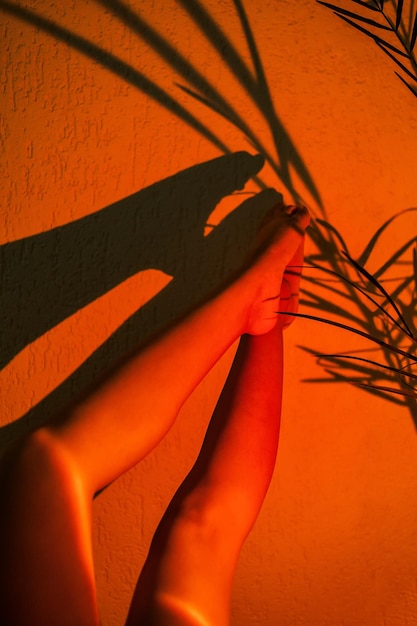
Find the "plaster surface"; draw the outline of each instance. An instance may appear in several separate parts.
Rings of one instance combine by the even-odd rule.
[[[307,384],[300,380],[322,374],[316,362],[297,347],[301,344],[329,351],[346,348],[346,336],[301,320],[286,332],[286,377],[282,431],[277,468],[263,511],[243,550],[235,580],[231,623],[240,626],[417,626],[417,498],[417,436],[408,410],[346,385]],[[136,84],[34,24],[2,10],[0,2],[0,133],[1,173],[0,244],[10,244],[72,224],[181,171],[219,156],[219,148],[156,102]],[[248,1],[244,2],[257,41],[280,119],[303,157],[322,196],[329,220],[342,232],[354,255],[359,253],[379,226],[395,212],[416,205],[417,137],[417,100],[396,78],[391,64],[376,46],[312,0]],[[98,497],[94,504],[94,547],[103,626],[122,625],[137,576],[159,518],[194,459],[234,352],[229,352],[187,403],[172,431],[152,454]],[[182,273],[185,254],[180,245],[173,256],[160,244],[174,233],[172,220],[159,218],[159,232],[136,251],[158,249],[158,266],[150,264],[83,304],[19,350],[0,372],[1,426],[13,425],[49,396],[127,320],[173,283],[172,267]],[[253,151],[240,132],[182,92],[175,83],[184,82],[144,41],[99,2],[27,0],[11,5],[22,6],[90,41],[152,80],[216,132],[232,151]],[[271,135],[245,92],[178,3],[168,0],[130,0],[130,5],[225,94],[270,147]],[[247,61],[249,57],[232,2],[204,0],[204,4]],[[382,242],[381,256],[416,233],[417,219],[408,213]],[[17,281],[11,289],[21,307],[33,307],[32,291]],[[113,343],[102,360],[110,363],[118,349],[129,346],[136,333],[130,326],[116,350]],[[209,220],[212,237],[231,207],[223,205]],[[288,191],[266,166],[264,180],[291,200]],[[159,320],[157,304],[148,311],[141,337]],[[86,243],[74,235],[72,258],[77,259]],[[50,402],[29,417],[38,420],[54,405]],[[222,243],[232,250],[236,244],[232,229]],[[61,396],[68,399],[79,391],[77,381]],[[81,272],[73,280],[84,287],[87,273]],[[180,235],[185,233],[189,222],[177,222]],[[11,325],[0,332],[20,334],[20,330]],[[168,199],[163,209],[169,214],[174,211]],[[58,304],[48,300],[42,305],[52,309]],[[97,226],[93,239],[104,236]],[[213,270],[222,271],[221,258]]]

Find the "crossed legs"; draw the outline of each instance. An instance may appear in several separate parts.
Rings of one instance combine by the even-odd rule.
[[[199,456],[193,468],[173,498],[154,536],[150,551],[137,586],[128,621],[128,626],[143,624],[155,626],[182,624],[226,626],[229,622],[229,601],[234,570],[243,543],[257,517],[271,479],[277,450],[280,418],[282,367],[282,329],[277,327],[267,334],[255,337],[245,335],[241,339],[232,368],[212,418]],[[178,622],[172,621],[175,614]]]
[[[206,624],[227,625],[231,581],[239,551],[258,514],[272,474],[278,441],[282,368],[282,327],[288,319],[283,315],[277,324],[276,310],[281,307],[279,293],[286,268],[300,246],[309,219],[305,210],[285,210],[281,207],[271,212],[259,235],[252,261],[226,288],[144,348],[121,363],[85,397],[54,422],[37,431],[14,449],[4,461],[0,489],[1,516],[0,539],[3,557],[0,564],[1,613],[10,625],[53,626],[87,626],[99,624],[91,549],[91,502],[95,493],[142,459],[166,434],[188,396],[231,344],[243,334],[234,364],[214,414],[198,460],[173,499],[157,531],[135,593],[127,624],[167,625]]]

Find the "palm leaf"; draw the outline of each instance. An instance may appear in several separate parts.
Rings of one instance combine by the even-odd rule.
[[[417,81],[416,70],[416,64],[411,54],[416,42],[417,36],[417,13],[414,17],[412,28],[410,23],[411,34],[408,41],[408,36],[403,34],[404,26],[402,21],[404,4],[403,0],[398,0],[392,3],[395,7],[395,19],[393,22],[384,12],[384,2],[380,0],[373,5],[357,0],[352,1],[371,10],[381,12],[388,24],[388,26],[358,13],[341,8],[333,4],[317,0],[321,4],[334,11],[336,15],[361,32],[375,41],[375,42],[384,53],[388,55],[405,74],[414,81]],[[382,30],[389,31],[395,34],[401,45],[401,47],[391,44],[366,27]],[[417,88],[411,83],[407,82],[401,74],[395,72],[400,79],[415,96],[417,96]],[[403,63],[397,57],[399,56],[409,60],[413,67],[412,71]],[[413,6],[410,9],[410,18],[413,11]],[[402,29],[399,28],[403,25]]]
[[[323,226],[326,230],[335,235],[340,244],[343,249],[348,250],[348,247],[346,243],[341,235],[335,227],[328,222],[322,219],[316,218],[316,222],[321,226]]]
[[[368,384],[364,383],[357,382],[353,382],[352,384],[366,389],[370,388],[376,390],[380,390],[410,398],[417,399],[417,394],[414,392],[408,392],[404,390],[399,390],[395,388],[388,387]]]
[[[332,379],[326,378],[321,378],[302,379],[302,382],[321,383],[335,383],[344,384],[348,383],[352,385],[357,386],[363,388],[367,392],[375,396],[384,400],[403,407],[405,406],[405,401],[401,401],[396,398],[392,394],[386,393],[371,385],[365,385],[353,382],[347,378],[343,377],[342,376],[338,378],[336,376]],[[325,372],[330,374],[332,372]]]
[[[415,244],[416,240],[415,236],[409,240],[386,261],[380,268],[373,273],[373,276],[378,279],[389,269],[391,268],[406,251],[411,245]]]
[[[406,58],[408,58],[407,54],[393,45],[374,34],[353,21],[349,18],[342,15],[339,15],[340,18],[345,21],[353,27],[372,39],[376,42],[378,42],[382,44],[393,51],[397,54]]]
[[[416,42],[417,36],[417,12],[414,19],[414,22],[410,40],[409,48],[410,52],[412,52],[414,48]]]
[[[194,89],[175,83],[179,88],[211,109],[242,131],[252,142],[257,150],[263,154],[279,177],[282,178],[282,174],[277,168],[276,164],[264,145],[258,140],[250,127],[237,111],[205,77],[198,69],[194,66],[173,46],[153,28],[127,6],[118,0],[96,0],[118,17],[159,55],[172,69],[183,77]]]
[[[382,234],[391,223],[399,217],[408,212],[417,210],[415,207],[412,207],[401,211],[397,213],[393,216],[388,219],[376,232],[372,237],[362,253],[359,257],[357,261],[363,267],[367,262],[375,246],[379,239]]]
[[[258,76],[254,76],[235,48],[199,0],[177,0],[221,57],[224,62],[258,108],[269,126],[280,162],[281,169],[280,178],[294,197],[299,198],[298,194],[292,184],[289,167],[290,163],[319,206],[323,209],[323,204],[316,186],[301,156],[298,152],[285,128],[277,115],[271,99],[267,97],[267,92],[259,89]],[[258,56],[257,67],[259,72]],[[252,45],[249,41],[247,45]]]
[[[349,383],[357,386],[360,381],[356,383],[350,379],[350,378],[337,373],[332,370],[324,369],[325,373],[329,375],[331,378],[320,377],[302,378],[302,382],[310,383],[333,384],[344,384]],[[364,385],[365,390],[375,396],[399,406],[404,406],[405,402],[400,400],[391,394],[385,392],[371,385],[368,386]]]
[[[302,275],[303,280],[310,283],[314,285],[330,291],[335,294],[346,299],[350,299],[349,294],[338,289],[334,286],[335,282],[340,283],[340,279],[338,280],[326,279],[313,277],[306,274]],[[303,293],[308,294],[308,292],[304,287],[302,290]],[[317,265],[312,265],[313,268],[316,269],[320,266]]]
[[[414,86],[410,84],[397,72],[394,73],[397,75],[397,76],[406,86],[411,92],[414,96],[417,96],[417,90]]]
[[[413,250],[413,262],[414,276],[414,280],[415,286],[417,289],[417,245]]]
[[[306,269],[317,269],[323,272],[331,275],[337,277],[339,283],[341,280],[345,285],[349,285],[353,288],[363,292],[362,288],[348,278],[348,276],[341,273],[332,269],[316,264],[312,265],[304,265],[303,268]],[[329,282],[324,279],[315,279],[315,284],[331,290],[335,293],[337,293],[348,299],[350,297],[345,293],[341,292],[335,288],[329,286]],[[366,292],[362,294],[371,299],[373,298],[366,293]],[[314,282],[314,279],[310,277],[310,282]],[[307,279],[308,277],[303,275],[303,279]]]
[[[380,282],[369,272],[359,264],[344,251],[341,253],[350,261],[357,271],[368,279],[385,297],[394,309],[404,326],[403,328],[394,317],[364,291],[358,287],[357,288],[374,302],[383,313],[401,330],[407,334],[410,338],[414,339],[413,334],[396,303]]]
[[[239,54],[237,50],[228,37],[223,32],[204,6],[197,0],[177,0],[179,5],[188,13],[196,25],[218,53],[237,79],[245,89],[252,96],[257,93],[257,83],[252,73]]]
[[[358,335],[372,342],[377,344],[390,352],[404,356],[411,361],[415,361],[417,364],[417,356],[414,355],[388,343],[370,334],[359,329],[354,328],[342,323],[332,320],[327,319],[325,318],[304,313],[293,313],[292,311],[291,316],[320,322],[326,324],[345,330]],[[287,313],[278,311],[275,314],[284,315]]]
[[[367,386],[368,385],[362,385],[355,383],[350,383],[361,388],[367,392],[377,397],[402,407],[406,406],[406,402],[397,399],[394,394],[386,393],[379,388],[371,385]]]
[[[353,2],[364,7],[373,11],[379,11],[379,8],[376,7],[369,3],[362,0],[352,0],[352,2]]]
[[[388,383],[392,381],[392,377],[386,373],[374,368],[357,363],[352,363],[340,361],[336,358],[322,358],[321,355],[318,359],[318,364],[325,368],[329,369],[330,371],[343,370],[353,371],[356,378],[360,377],[363,382],[365,376],[366,377],[374,382],[379,381],[384,381]],[[354,374],[345,374],[351,381]]]
[[[403,6],[403,0],[398,0],[396,14],[395,30],[397,31],[401,23],[402,14]]]
[[[374,20],[348,10],[341,8],[329,3],[325,2],[321,0],[318,0],[319,4],[321,4],[329,8],[335,12],[338,16],[344,15],[355,19],[362,22],[366,23],[371,26],[385,30],[391,30],[389,27]]]
[[[409,277],[405,277],[400,284],[396,287],[394,291],[392,291],[391,296],[394,300],[397,300],[402,292],[406,289],[412,284],[414,280],[413,276]]]
[[[172,45],[141,17],[120,0],[95,0],[119,18],[134,32],[154,50],[174,71],[178,73],[190,84],[209,100],[213,103],[217,103],[220,108],[231,117],[238,114],[233,108],[199,70]]]
[[[308,300],[303,297],[299,299],[300,305],[304,306],[321,311],[325,311],[333,315],[337,315],[343,318],[350,320],[351,322],[365,327],[363,321],[355,316],[344,309],[322,298],[321,298],[310,292],[303,290],[303,295],[306,294],[311,298]]]
[[[168,110],[204,137],[223,152],[227,154],[231,152],[230,148],[213,132],[191,113],[154,82],[137,70],[111,53],[65,28],[58,25],[54,22],[42,17],[27,9],[1,0],[0,5],[1,9],[28,23],[32,24],[66,44],[122,78],[126,82],[141,91]]]
[[[241,23],[252,60],[258,85],[268,96],[268,100],[272,102],[268,84],[261,59],[258,50],[252,30],[241,0],[233,0]]]
[[[226,110],[220,107],[217,103],[213,101],[201,94],[186,86],[176,82],[175,81],[174,85],[187,94],[215,112],[216,113],[235,125],[235,118]]]
[[[234,0],[235,5],[242,27],[250,53],[255,73],[258,90],[261,95],[257,103],[260,110],[269,124],[278,155],[282,155],[282,127],[281,123],[278,119],[264,69],[252,30],[241,0]],[[317,202],[319,207],[324,211],[324,208],[317,188],[306,166],[297,150],[292,142],[287,142],[290,149],[289,159],[295,170],[303,181]],[[281,161],[282,166],[286,169],[287,165]],[[299,198],[294,188],[293,195]]]
[[[233,0],[243,29],[255,72],[258,91],[262,95],[258,100],[257,106],[264,116],[270,127],[278,155],[282,155],[282,142],[280,138],[282,134],[282,128],[277,116],[261,59],[252,30],[241,0]],[[299,154],[295,149],[294,145],[290,142],[290,155],[294,168],[305,183],[307,187],[312,193],[322,210],[324,210],[318,191],[306,167]],[[287,178],[287,185],[290,180],[289,170],[286,163],[281,163],[285,173],[283,177]],[[301,200],[295,189],[288,187],[295,198]],[[251,145],[254,145],[253,141],[253,137],[248,137]],[[265,155],[265,148],[261,150]],[[260,149],[255,145],[258,150]]]
[[[284,174],[264,145],[252,132],[251,130],[241,118],[236,114],[229,115],[228,111],[221,108],[214,102],[205,97],[201,94],[186,86],[178,83],[174,83],[177,87],[183,91],[188,95],[207,107],[228,121],[244,133],[250,144],[257,152],[261,153],[277,175],[284,184],[286,184]],[[260,178],[253,178],[260,183]],[[261,183],[260,186],[265,188],[265,184]]]
[[[379,42],[375,42],[382,51],[389,56],[391,60],[392,60],[397,64],[399,68],[411,78],[416,81],[417,81],[417,79],[415,75],[402,63],[387,49],[385,48],[383,44]]]
[[[332,275],[336,276],[345,283],[349,285],[354,289],[358,291],[375,305],[380,312],[391,320],[400,330],[412,338],[413,338],[413,335],[397,306],[385,289],[369,272],[357,264],[347,253],[342,251],[343,254],[359,273],[363,274],[387,299],[393,307],[406,328],[403,328],[393,316],[379,303],[364,289],[349,279],[347,276],[333,270],[318,265],[314,267]]]
[[[412,379],[417,380],[417,374],[413,374],[410,372],[405,372],[404,369],[391,366],[380,363],[380,362],[353,355],[343,354],[320,354],[319,357],[321,359],[334,359],[341,360],[345,359],[350,360],[363,362],[374,365],[379,368],[385,369],[392,372]]]

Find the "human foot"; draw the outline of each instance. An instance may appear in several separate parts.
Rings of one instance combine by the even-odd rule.
[[[304,242],[302,242],[285,269],[282,281],[279,300],[278,319],[277,323],[282,329],[286,328],[293,322],[295,318],[293,314],[297,312],[298,308],[299,296],[302,268],[304,256]]]
[[[254,250],[249,260],[250,264],[243,277],[247,281],[252,282],[254,298],[249,309],[246,333],[257,335],[267,333],[275,326],[280,316],[277,312],[291,310],[293,313],[296,307],[300,269],[302,262],[302,255],[304,234],[309,222],[309,215],[307,209],[301,207],[277,205],[269,211],[259,231]],[[289,324],[292,318],[286,315],[281,317],[281,323],[283,327]]]

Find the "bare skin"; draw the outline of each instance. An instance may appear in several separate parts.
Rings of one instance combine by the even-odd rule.
[[[34,433],[11,453],[3,469],[0,489],[2,558],[0,566],[1,612],[9,625],[54,626],[91,626],[99,623],[91,545],[91,502],[95,493],[145,457],[166,434],[189,395],[228,348],[243,334],[236,359],[214,414],[198,460],[174,498],[158,529],[135,593],[127,624],[171,625],[206,624],[221,626],[228,623],[230,588],[239,551],[258,514],[273,471],[278,440],[282,379],[282,329],[292,318],[275,312],[295,308],[298,277],[288,273],[283,281],[288,264],[300,265],[303,235],[309,219],[306,210],[277,208],[271,211],[260,232],[250,262],[228,286],[142,350],[133,353],[60,419]],[[279,303],[281,286],[286,299]]]

